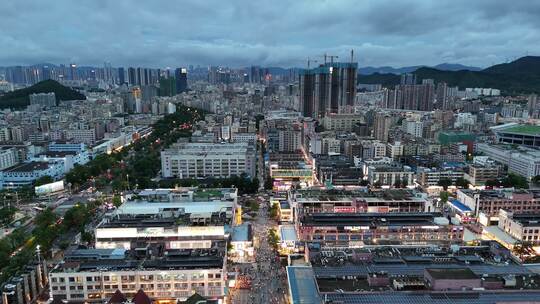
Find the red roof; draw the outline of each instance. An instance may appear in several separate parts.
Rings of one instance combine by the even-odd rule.
[[[139,289],[139,290],[133,298],[132,301],[135,304],[151,304],[152,302],[150,298],[147,295],[142,289]]]

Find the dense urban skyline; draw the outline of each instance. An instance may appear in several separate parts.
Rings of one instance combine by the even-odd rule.
[[[528,1],[461,1],[371,1],[359,3],[348,1],[297,1],[289,3],[283,1],[261,4],[244,1],[232,3],[216,1],[196,1],[137,3],[130,1],[92,1],[84,4],[65,1],[46,3],[38,1],[6,1],[0,13],[0,65],[76,62],[83,65],[101,65],[104,60],[118,66],[138,65],[147,66],[175,66],[189,64],[243,66],[254,64],[269,66],[304,66],[307,57],[321,56],[324,52],[346,58],[350,49],[355,49],[360,66],[380,66],[433,65],[444,62],[458,63],[483,67],[503,62],[528,54],[540,53],[537,15],[540,10],[540,4]]]

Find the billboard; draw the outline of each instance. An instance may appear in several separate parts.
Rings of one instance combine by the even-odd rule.
[[[51,183],[35,187],[35,194],[38,195],[45,195],[59,191],[65,190],[64,189],[64,181],[62,180],[60,181]]]

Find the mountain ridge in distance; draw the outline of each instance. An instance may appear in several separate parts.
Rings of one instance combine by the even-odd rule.
[[[536,93],[540,93],[540,56],[526,56],[513,61],[509,63],[498,64],[479,71],[464,70],[452,71],[447,71],[426,67],[422,67],[413,72],[417,77],[418,81],[425,79],[433,79],[437,82],[445,82],[450,86],[457,86],[461,89],[468,87],[480,87],[500,89],[504,94]],[[369,75],[358,75],[358,83],[377,84],[383,84],[383,86],[390,87],[400,83],[400,75],[389,73],[377,73]]]

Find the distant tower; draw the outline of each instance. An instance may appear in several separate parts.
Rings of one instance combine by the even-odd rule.
[[[187,69],[185,68],[177,68],[175,71],[176,90],[176,94],[179,94],[187,91],[188,86],[187,83]]]

